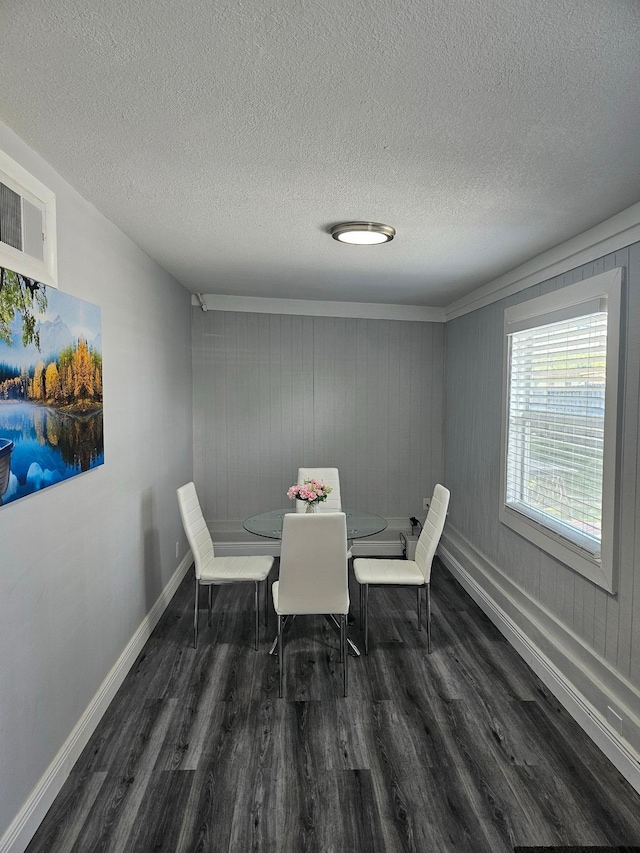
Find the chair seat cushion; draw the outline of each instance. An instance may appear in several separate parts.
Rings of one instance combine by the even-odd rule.
[[[378,559],[356,558],[353,563],[356,579],[361,584],[384,585],[384,584],[411,585],[419,586],[425,583],[425,578],[416,562],[407,560],[389,559]]]
[[[288,609],[284,614],[279,607],[279,581],[275,581],[271,586],[275,614],[286,616],[293,615],[303,615],[324,614],[323,610],[314,608],[313,605],[303,605],[299,608],[294,608]],[[345,616],[348,613],[349,605],[348,598],[344,612]],[[340,615],[341,611],[339,610],[334,615]]]
[[[201,569],[200,583],[222,583],[238,581],[263,581],[268,575],[273,564],[274,558],[270,556],[227,556],[223,557],[211,557]]]

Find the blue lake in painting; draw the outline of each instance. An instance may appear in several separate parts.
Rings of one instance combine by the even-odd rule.
[[[103,427],[102,410],[88,414],[68,414],[47,406],[22,401],[0,401],[0,438],[12,441],[15,445],[10,460],[10,475],[7,490],[0,497],[0,503],[4,504],[102,464],[104,460]]]

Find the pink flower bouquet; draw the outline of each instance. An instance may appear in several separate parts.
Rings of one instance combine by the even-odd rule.
[[[295,484],[290,487],[287,492],[287,497],[291,500],[297,499],[308,503],[307,511],[314,508],[321,502],[325,501],[332,488],[316,479],[305,480],[304,485]]]

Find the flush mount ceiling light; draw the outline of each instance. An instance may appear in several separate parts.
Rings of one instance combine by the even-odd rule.
[[[331,236],[336,240],[346,243],[357,245],[370,245],[390,242],[395,236],[395,229],[391,226],[379,223],[371,222],[347,222],[335,225],[331,229]]]

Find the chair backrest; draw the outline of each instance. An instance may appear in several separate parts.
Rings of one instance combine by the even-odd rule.
[[[431,565],[444,527],[450,496],[450,491],[438,483],[434,490],[423,529],[416,545],[415,560],[422,572],[426,583],[430,581]]]
[[[341,511],[333,513],[309,514],[286,513],[283,520],[279,576],[278,607],[281,614],[347,614],[349,606],[346,517]]]
[[[334,512],[342,510],[340,487],[339,473],[337,468],[314,468],[300,467],[298,470],[297,483],[301,485],[307,480],[314,478],[319,480],[332,488],[332,492],[328,495],[327,499],[318,505],[319,512]],[[306,512],[306,502],[297,500],[296,503],[296,512]]]
[[[200,579],[202,566],[215,554],[212,540],[201,510],[194,483],[190,482],[177,489],[177,495],[183,527],[187,537],[194,561],[196,578]]]

